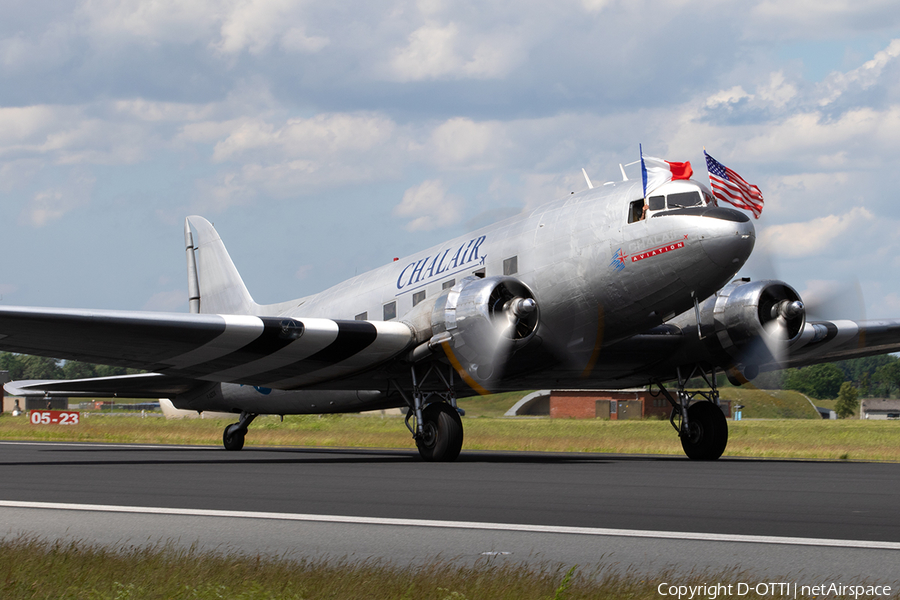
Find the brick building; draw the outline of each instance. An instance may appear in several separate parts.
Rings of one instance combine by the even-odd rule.
[[[506,413],[507,416],[549,416],[553,418],[579,418],[588,419],[599,418],[615,420],[651,418],[668,419],[672,409],[671,405],[665,397],[660,394],[655,394],[644,388],[620,390],[541,390],[528,395],[521,400]],[[722,400],[720,404],[727,417],[731,415],[731,402]]]

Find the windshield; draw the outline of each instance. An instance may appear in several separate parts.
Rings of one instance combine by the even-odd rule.
[[[668,209],[677,208],[683,208],[703,205],[700,193],[697,191],[692,191],[690,192],[686,192],[670,194],[667,197]]]

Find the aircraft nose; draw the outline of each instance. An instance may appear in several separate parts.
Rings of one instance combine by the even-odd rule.
[[[746,261],[752,252],[755,242],[755,229],[751,220],[745,213],[726,208],[710,208],[702,215],[710,219],[704,228],[704,233],[701,239],[701,246],[711,260],[716,264],[722,267],[733,267],[736,272]]]

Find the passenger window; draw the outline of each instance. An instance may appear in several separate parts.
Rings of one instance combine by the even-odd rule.
[[[503,264],[503,275],[507,276],[517,274],[517,255],[507,259],[504,259]]]
[[[361,321],[367,320],[367,312],[363,312],[363,313],[358,314],[355,316],[355,320]]]
[[[661,196],[654,196],[649,198],[648,202],[649,206],[649,210],[656,211],[665,209],[665,196],[659,195]]]
[[[385,321],[389,321],[397,317],[397,310],[396,301],[393,301],[384,305],[383,310],[383,316]]]
[[[442,285],[442,289],[447,289],[452,288],[455,284],[455,279],[451,279],[447,281],[445,281]]]
[[[422,291],[415,292],[412,297],[412,302],[413,306],[415,306],[426,298],[426,294],[425,290],[420,290]]]

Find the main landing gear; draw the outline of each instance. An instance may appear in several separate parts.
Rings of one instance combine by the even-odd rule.
[[[415,365],[411,366],[413,387],[411,400],[398,385],[398,391],[409,406],[405,424],[412,434],[421,457],[426,461],[435,462],[452,462],[459,456],[463,441],[463,427],[456,401],[455,391],[453,387],[453,369],[449,370],[449,379],[443,375],[436,364],[431,364],[420,381]],[[421,387],[433,373],[443,382],[444,392],[423,392]],[[415,416],[415,427],[411,426],[410,421]]]
[[[681,368],[677,369],[678,381],[677,401],[662,385],[657,382],[660,391],[674,407],[669,421],[678,432],[685,455],[694,460],[716,460],[724,453],[728,439],[728,428],[726,419],[719,405],[719,395],[716,384],[716,371],[715,366],[709,377],[704,369],[695,365],[688,377],[683,377]],[[684,389],[688,380],[698,375],[709,385],[710,391],[688,391]],[[698,395],[700,400],[695,401]]]
[[[238,423],[231,424],[226,427],[223,434],[223,443],[226,450],[235,451],[243,449],[245,436],[251,423],[257,416],[257,414],[242,412]]]

